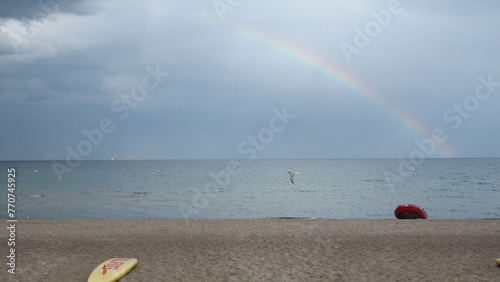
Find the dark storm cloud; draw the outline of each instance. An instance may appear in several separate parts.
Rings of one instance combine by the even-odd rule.
[[[58,13],[68,13],[78,15],[86,15],[91,14],[95,11],[96,6],[93,1],[79,0],[42,0],[38,1],[26,0],[19,0],[13,1],[6,0],[1,1],[0,18],[11,18],[23,20],[42,20],[47,17],[52,17]]]

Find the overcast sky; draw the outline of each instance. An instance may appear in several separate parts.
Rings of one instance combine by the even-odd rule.
[[[500,157],[500,1],[345,1],[235,0],[111,1],[43,0],[39,1],[2,1],[0,11],[0,160],[60,160],[77,155],[82,159],[170,159],[323,158]]]

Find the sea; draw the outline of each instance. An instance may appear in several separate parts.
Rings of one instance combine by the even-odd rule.
[[[381,219],[394,218],[394,209],[401,204],[416,204],[426,210],[430,219],[500,219],[500,158],[431,158],[418,160],[392,159],[249,160],[132,160],[67,162],[63,161],[0,161],[0,179],[3,189],[0,193],[0,218],[59,219],[135,218],[204,219],[275,218]],[[296,171],[295,184],[291,183],[288,170]],[[15,189],[8,190],[8,182],[15,183]]]

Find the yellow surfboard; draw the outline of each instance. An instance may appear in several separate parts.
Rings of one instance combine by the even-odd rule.
[[[90,275],[87,282],[94,282],[101,281],[110,282],[117,281],[127,274],[137,263],[137,259],[133,258],[114,258],[105,261],[95,268]]]
[[[500,258],[496,259],[496,262],[499,267],[500,265]]]

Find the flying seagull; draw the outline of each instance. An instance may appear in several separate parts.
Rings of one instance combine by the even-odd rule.
[[[290,170],[288,170],[288,172],[290,175],[290,180],[293,185],[294,183],[294,176],[297,175],[301,174]]]

